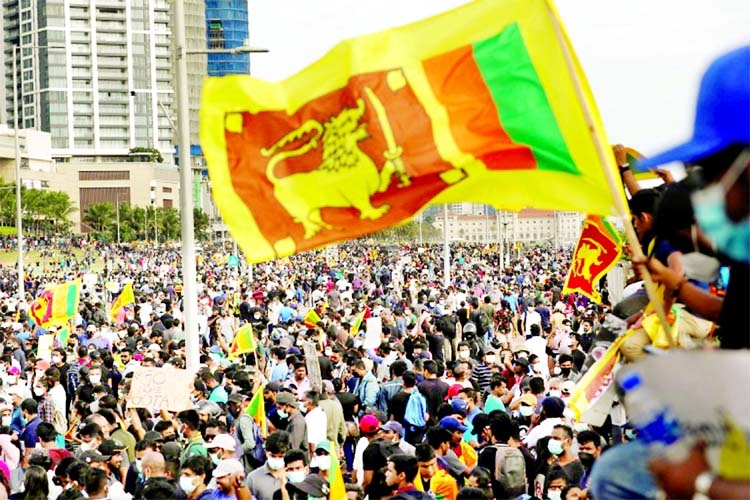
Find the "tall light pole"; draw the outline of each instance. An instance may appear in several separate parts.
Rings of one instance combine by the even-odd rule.
[[[13,108],[14,136],[15,160],[16,204],[17,254],[17,285],[19,305],[24,302],[25,291],[24,272],[23,247],[22,210],[21,185],[21,158],[18,109],[18,87],[17,60],[19,52],[21,48],[33,50],[36,49],[60,49],[64,50],[64,47],[48,46],[28,46],[20,47],[16,43],[13,46],[13,59],[12,63],[13,79]]]
[[[190,153],[189,106],[187,67],[187,55],[195,53],[226,53],[235,54],[251,52],[267,52],[267,49],[253,49],[249,47],[239,47],[231,49],[208,49],[204,51],[188,51],[186,47],[185,16],[185,7],[184,0],[174,0],[176,55],[177,121],[178,135],[180,186],[181,246],[183,293],[183,325],[186,343],[186,369],[197,372],[199,364],[199,346],[197,305],[198,301],[196,284],[197,276],[195,248],[192,185],[193,176]]]
[[[121,243],[120,219],[120,201],[122,194],[118,194],[116,200],[116,209],[117,231],[117,242],[119,246]]]

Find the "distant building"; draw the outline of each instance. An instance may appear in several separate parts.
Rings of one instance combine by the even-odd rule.
[[[205,8],[207,48],[212,49],[230,49],[240,47],[249,43],[248,0],[205,0]],[[208,76],[220,76],[230,74],[250,74],[250,53],[237,54],[223,53],[208,54]]]

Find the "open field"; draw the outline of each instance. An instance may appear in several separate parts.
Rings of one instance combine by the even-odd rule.
[[[75,248],[64,251],[60,250],[56,251],[54,258],[41,258],[41,251],[29,251],[24,254],[24,267],[30,269],[37,266],[39,262],[43,268],[54,263],[59,263],[63,257],[71,258],[71,256],[78,260],[82,259],[84,250]],[[14,251],[8,251],[0,250],[0,266],[15,266],[17,259],[17,253]],[[100,272],[104,267],[104,262],[97,256],[91,270],[93,272]]]

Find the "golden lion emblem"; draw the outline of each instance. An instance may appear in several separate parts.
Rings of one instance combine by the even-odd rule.
[[[287,134],[270,147],[261,149],[261,154],[269,159],[265,174],[274,186],[274,195],[295,222],[303,226],[305,239],[311,238],[323,229],[334,229],[321,217],[321,208],[345,208],[352,207],[358,210],[360,219],[377,220],[390,211],[390,204],[374,207],[370,198],[375,194],[384,192],[390,187],[392,175],[397,174],[401,180],[400,187],[410,184],[401,156],[403,149],[396,145],[384,108],[371,89],[365,87],[365,93],[373,108],[383,130],[388,149],[384,154],[385,162],[380,170],[372,159],[359,148],[359,142],[370,137],[365,123],[360,123],[366,109],[364,98],[358,98],[354,108],[346,108],[323,123],[311,119]],[[275,172],[276,165],[288,159],[301,156],[322,146],[322,163],[312,171],[295,173],[279,178]],[[292,150],[284,149],[287,145],[309,136],[304,144]]]
[[[589,238],[586,238],[586,243],[582,245],[580,249],[576,253],[576,257],[573,264],[573,271],[575,275],[582,276],[585,280],[590,282],[592,279],[592,275],[591,268],[602,264],[600,257],[604,250],[601,244]]]

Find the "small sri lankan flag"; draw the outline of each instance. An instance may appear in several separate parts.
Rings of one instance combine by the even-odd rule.
[[[596,284],[619,260],[622,254],[622,241],[619,235],[611,223],[601,216],[589,215],[584,221],[582,233],[576,246],[563,290],[563,294],[579,293],[600,304],[601,296],[596,288]]]

